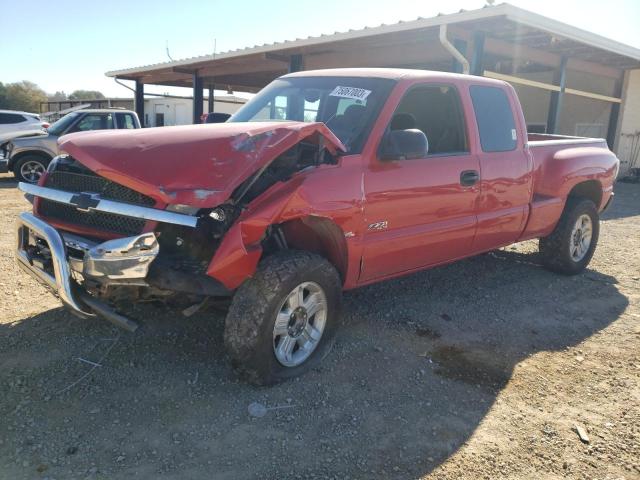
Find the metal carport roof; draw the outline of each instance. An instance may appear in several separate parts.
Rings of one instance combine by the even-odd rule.
[[[486,36],[485,51],[497,54],[526,56],[546,65],[558,66],[563,56],[570,57],[569,68],[614,77],[618,77],[621,70],[640,67],[640,49],[635,48],[505,3],[479,9],[356,30],[262,45],[215,54],[107,72],[106,76],[137,81],[141,83],[175,86],[193,86],[195,73],[200,78],[204,87],[215,85],[228,86],[238,90],[255,91],[290,69],[290,59],[298,56],[303,59],[304,69],[369,66],[422,68],[426,64],[435,69],[440,65],[445,69],[451,65],[451,55],[438,43],[438,26],[447,25],[449,38],[472,42],[474,33],[481,32]]]

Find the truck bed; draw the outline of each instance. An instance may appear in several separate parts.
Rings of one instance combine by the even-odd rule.
[[[562,150],[572,150],[575,156],[579,156],[593,152],[589,151],[584,151],[581,149],[603,149],[608,155],[612,155],[609,151],[607,143],[605,139],[558,135],[532,133],[528,133],[528,143],[534,162],[534,172],[538,171],[538,168],[548,166],[546,164],[556,158],[556,154]]]
[[[528,134],[528,143],[533,163],[532,170],[533,178],[530,217],[522,239],[537,238],[548,235],[554,227],[561,214],[568,191],[566,191],[565,185],[573,183],[572,178],[579,175],[596,181],[611,174],[606,172],[612,164],[611,159],[613,153],[609,151],[606,141],[603,139],[543,134]],[[602,208],[610,196],[611,186],[605,191],[601,191],[601,201],[597,208]]]
[[[549,145],[552,144],[554,145],[563,144],[571,145],[576,144],[590,144],[594,143],[606,145],[606,140],[601,138],[594,138],[553,134],[533,133],[527,133],[529,146]]]

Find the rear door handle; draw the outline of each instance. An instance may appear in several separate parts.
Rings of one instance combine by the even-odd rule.
[[[475,184],[479,181],[480,177],[479,172],[474,170],[467,170],[461,172],[460,177],[460,184],[463,186],[471,186]]]

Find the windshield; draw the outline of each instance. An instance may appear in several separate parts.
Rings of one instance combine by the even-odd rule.
[[[230,118],[227,122],[293,121],[314,122],[323,122],[342,142],[350,153],[359,153],[379,112],[395,82],[394,80],[359,77],[294,77],[277,79],[266,87]]]
[[[47,130],[48,133],[58,136],[62,134],[74,121],[78,117],[79,113],[70,113],[53,123]]]

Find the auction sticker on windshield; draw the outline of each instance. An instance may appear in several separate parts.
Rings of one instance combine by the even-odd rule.
[[[347,98],[364,101],[372,91],[355,87],[340,86],[336,86],[329,96],[334,96],[338,97]]]

